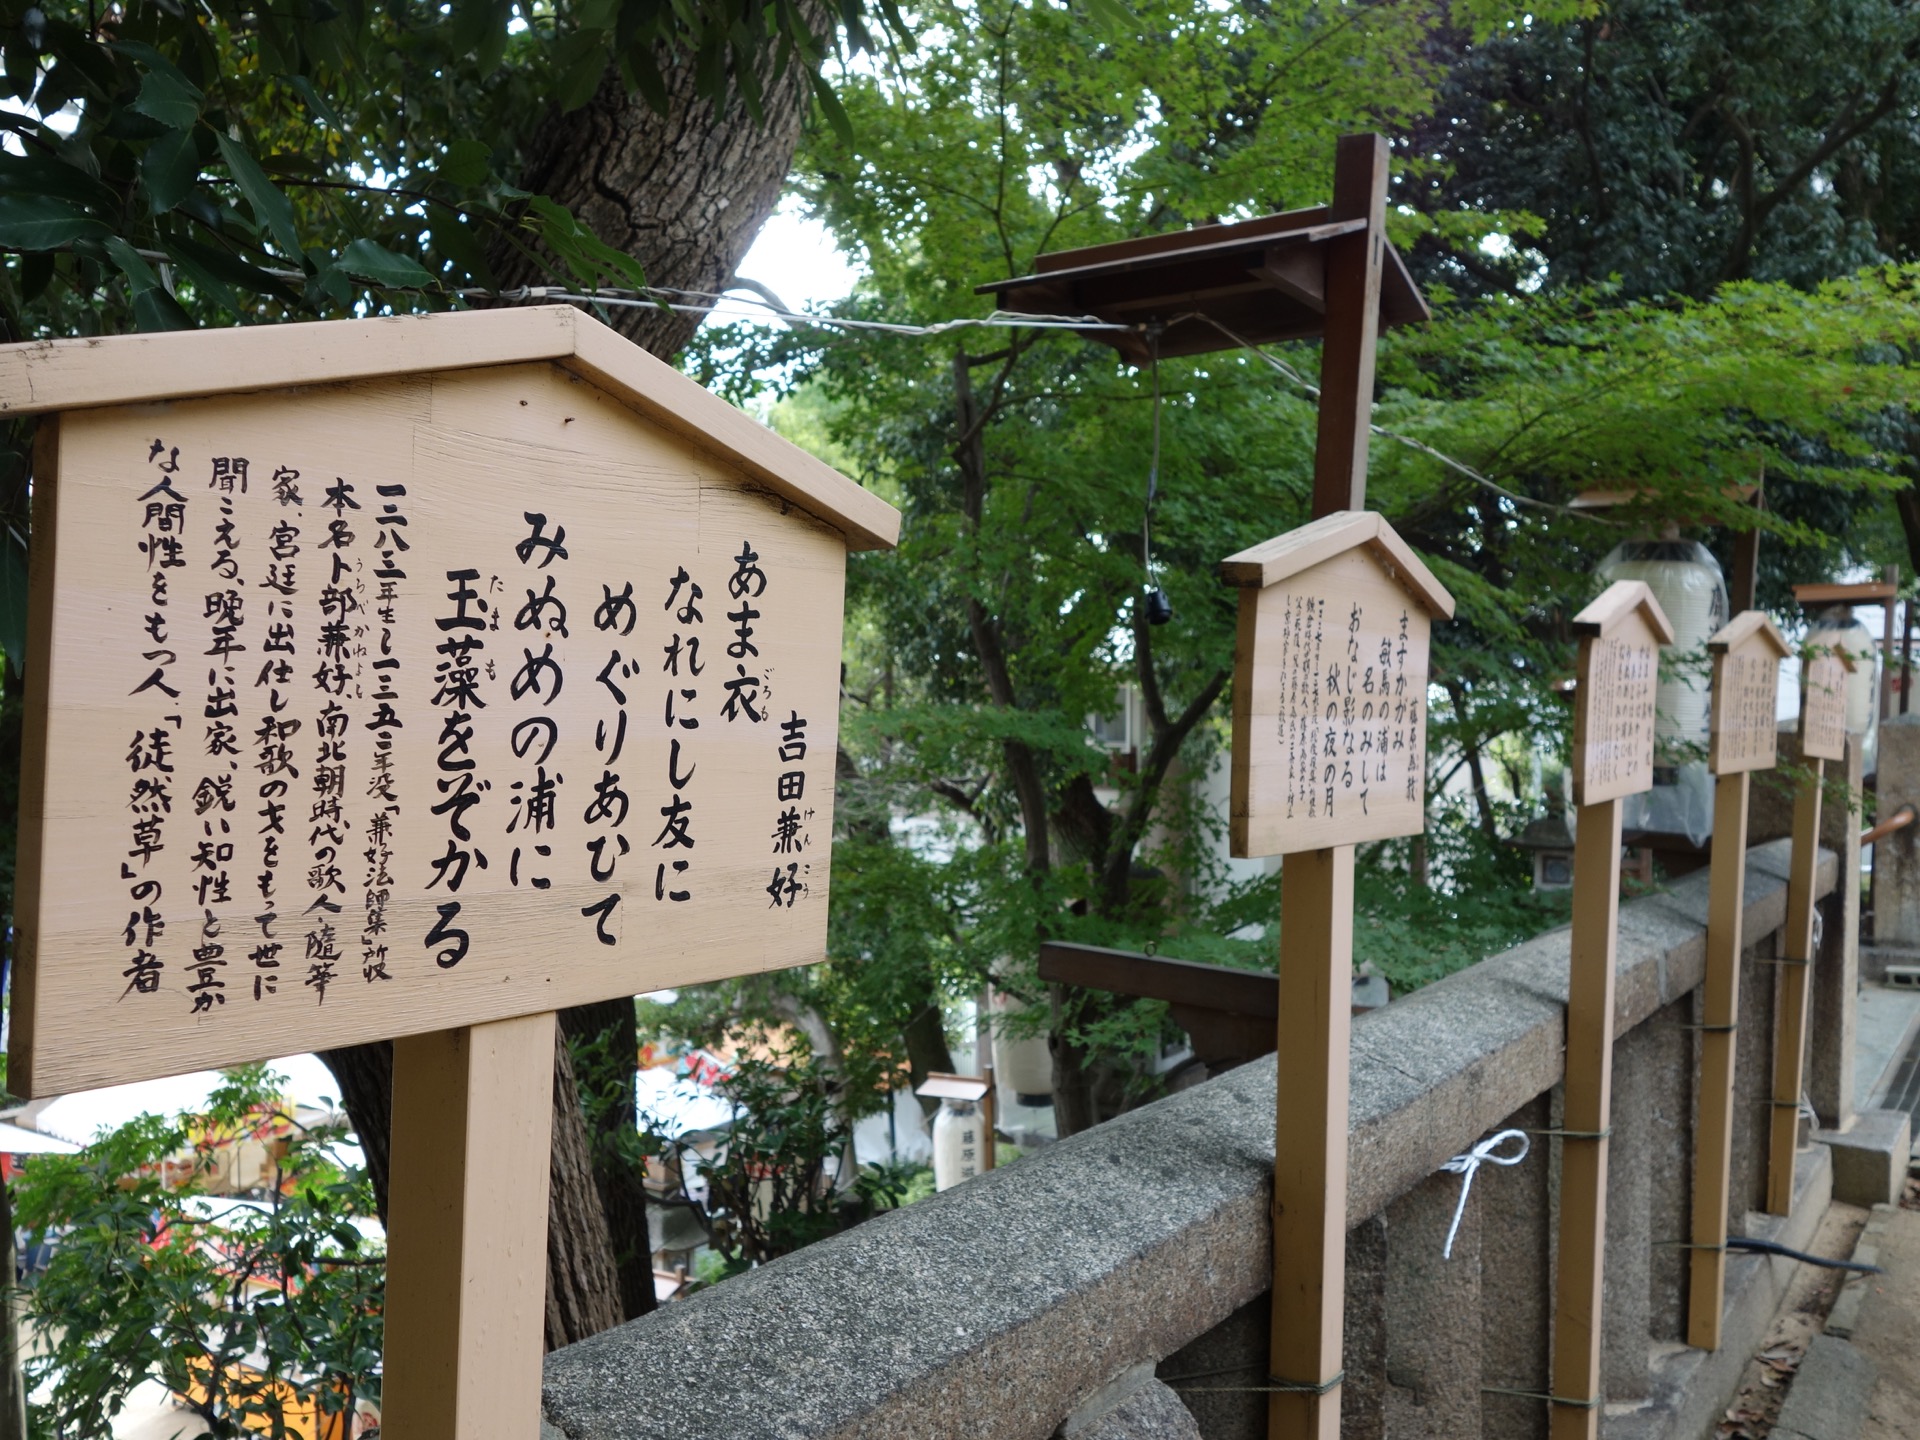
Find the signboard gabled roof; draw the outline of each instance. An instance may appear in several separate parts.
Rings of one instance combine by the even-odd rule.
[[[1576,634],[1586,636],[1605,636],[1637,611],[1642,612],[1660,645],[1673,644],[1676,632],[1647,584],[1636,580],[1621,580],[1613,583],[1593,602],[1573,617],[1572,628]]]
[[[0,346],[0,415],[22,415],[263,391],[547,361],[604,390],[652,422],[738,466],[750,479],[842,531],[851,550],[891,548],[898,540],[900,517],[894,507],[571,305],[552,305],[371,319],[29,342]]]
[[[1367,546],[1376,561],[1436,618],[1451,618],[1455,609],[1453,598],[1384,519],[1372,511],[1340,511],[1238,553],[1221,562],[1220,573],[1226,583],[1246,587],[1268,587],[1356,547]]]
[[[1791,648],[1768,616],[1760,610],[1746,610],[1708,638],[1707,647],[1711,653],[1727,653],[1739,648],[1757,635],[1762,637],[1778,658],[1785,658],[1792,653]]]

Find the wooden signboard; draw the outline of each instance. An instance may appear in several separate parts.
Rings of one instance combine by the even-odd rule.
[[[555,307],[15,346],[0,348],[0,409],[44,413],[36,459],[11,1088],[35,1096],[391,1037],[396,1044],[386,1420],[393,1434],[534,1433],[554,1009],[622,994],[819,960],[825,945],[845,552],[893,543],[896,512],[588,317]],[[488,1169],[532,1177],[512,1190],[489,1188]]]
[[[1855,658],[1842,646],[1831,646],[1805,655],[1802,668],[1801,718],[1802,756],[1807,769],[1796,790],[1791,839],[1787,915],[1781,941],[1772,1078],[1766,1210],[1782,1217],[1791,1210],[1814,943],[1814,891],[1818,862],[1825,761],[1844,759],[1847,676],[1855,669]]]
[[[1369,512],[1339,512],[1234,556],[1221,564],[1222,578],[1241,587],[1233,711],[1231,846],[1236,857],[1292,853],[1418,833],[1424,827],[1425,711],[1431,617],[1452,615],[1452,599],[1380,516]]]
[[[1801,753],[1805,759],[1836,760],[1844,758],[1846,737],[1847,676],[1856,668],[1853,656],[1843,647],[1834,646],[1808,657],[1802,667]]]
[[[1660,646],[1672,642],[1672,631],[1644,583],[1636,591],[1617,583],[1577,617],[1574,625],[1581,639],[1573,734],[1573,786],[1576,805],[1588,805],[1643,792],[1651,787],[1655,704]]]
[[[1693,1198],[1688,1325],[1689,1343],[1705,1349],[1718,1349],[1723,1311],[1739,989],[1750,771],[1772,767],[1777,749],[1777,684],[1780,663],[1790,648],[1764,613],[1748,609],[1707,641],[1712,660],[1709,767],[1716,776],[1706,973],[1702,991],[1701,1063]]]
[[[1591,1440],[1598,1434],[1603,1269],[1614,1000],[1615,954],[1622,828],[1619,798],[1651,787],[1658,647],[1673,642],[1674,631],[1645,582],[1617,581],[1573,620],[1580,642],[1573,747],[1573,778],[1577,815],[1564,1093],[1563,1151],[1552,1368],[1550,1432],[1554,1440]]]
[[[1222,578],[1241,587],[1233,711],[1232,839],[1235,856],[1285,855],[1279,971],[1276,1140],[1272,1309],[1270,1434],[1278,1438],[1338,1435],[1344,1293],[1354,843],[1419,832],[1423,828],[1425,699],[1430,621],[1452,616],[1453,600],[1382,518],[1358,511],[1331,514],[1223,562]]]

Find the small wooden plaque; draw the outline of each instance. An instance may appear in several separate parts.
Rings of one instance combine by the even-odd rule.
[[[1618,581],[1573,619],[1574,630],[1581,637],[1573,739],[1573,780],[1575,805],[1588,805],[1645,791],[1651,787],[1659,647],[1674,640],[1673,629],[1644,581]]]
[[[1242,586],[1234,690],[1231,853],[1243,857],[1291,853],[1417,833],[1424,828],[1425,714],[1431,620],[1452,615],[1452,599],[1384,521],[1369,512],[1341,512],[1224,561],[1223,578]]]
[[[1778,729],[1776,717],[1779,663],[1791,651],[1777,629],[1762,612],[1749,610],[1738,616],[1709,640],[1708,648],[1713,657],[1709,765],[1713,774],[1722,775],[1771,768],[1776,760]]]
[[[1855,662],[1842,646],[1825,647],[1803,663],[1802,675],[1801,749],[1804,758],[1837,760],[1844,757],[1846,733],[1847,682]]]

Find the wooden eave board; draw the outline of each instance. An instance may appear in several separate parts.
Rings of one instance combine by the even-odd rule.
[[[1365,545],[1385,571],[1436,618],[1449,619],[1454,613],[1454,599],[1379,513],[1368,511],[1346,511],[1327,516],[1231,556],[1219,564],[1221,577],[1227,583],[1244,587],[1269,587],[1350,549]]]
[[[743,469],[750,478],[842,531],[849,549],[891,548],[898,540],[900,517],[894,508],[578,309],[559,305],[340,321],[32,342],[0,346],[0,414],[22,415],[265,391],[544,361],[552,362],[601,388],[652,421]]]
[[[585,379],[540,362],[61,413],[38,436],[30,617],[36,662],[27,694],[11,1082],[19,1094],[40,1095],[499,1020],[651,989],[814,962],[825,952],[845,557],[842,534]],[[157,570],[151,546],[164,479],[178,492],[181,566]],[[285,831],[268,860],[260,815],[270,775],[287,787]],[[165,732],[171,807],[130,803],[130,787],[160,774],[154,732]],[[725,706],[737,664],[762,678],[758,716]],[[313,827],[322,768],[345,824],[338,840]],[[220,491],[209,479],[226,456],[250,457],[250,489]],[[405,552],[381,550],[383,500],[407,518]],[[273,631],[286,619],[289,674],[269,676]],[[546,566],[528,512],[571,553]],[[347,673],[338,692],[318,688],[336,644]],[[687,846],[674,843],[669,806],[691,804]],[[748,549],[767,583],[732,592]],[[748,598],[754,651],[729,655]],[[439,648],[467,634],[485,641],[470,662]],[[297,542],[296,575],[273,577],[270,559]],[[689,582],[705,590],[698,617],[682,622]],[[351,483],[357,508],[334,511],[326,496]],[[154,611],[154,574],[173,576],[166,608]],[[280,466],[299,472],[296,500],[271,479]],[[160,821],[150,853],[135,830],[143,813]],[[528,807],[550,780],[553,803],[539,824]],[[380,688],[391,684],[398,723],[380,720]],[[163,621],[168,661],[145,626],[149,611]],[[326,638],[331,614],[352,611],[338,642]],[[242,645],[230,654],[212,630],[225,622]],[[391,800],[374,785],[383,765],[395,775]],[[565,610],[534,602],[550,580]],[[150,904],[165,928],[128,920]],[[804,746],[786,739],[792,716],[803,718]],[[358,596],[358,609],[326,598],[338,588]],[[170,694],[142,679],[162,666]],[[354,533],[329,549],[336,518]],[[443,871],[455,848],[477,857]],[[210,594],[241,620],[219,621]],[[215,724],[238,732],[216,749]],[[463,663],[485,678],[448,678]]]
[[[1851,603],[1859,604],[1883,602],[1897,596],[1897,585],[1884,581],[1842,584],[1817,583],[1793,586],[1795,600],[1804,605]]]
[[[1752,642],[1764,646],[1777,658],[1784,659],[1792,653],[1792,649],[1769,617],[1763,611],[1747,610],[1737,616],[1709,638],[1706,648],[1713,653],[1730,653]]]
[[[1269,253],[1302,246],[1323,254],[1328,241],[1364,228],[1361,220],[1325,221],[1318,210],[1298,213],[1320,222],[1289,229],[1274,226],[1275,217],[1231,227],[1214,227],[1040,258],[1036,274],[979,285],[975,293],[996,295],[1004,309],[1020,313],[1090,315],[1115,324],[1175,319],[1174,311],[1210,312],[1253,344],[1317,337],[1324,327],[1322,312],[1289,296],[1258,274]],[[1381,288],[1380,319],[1382,330],[1431,319],[1431,312],[1399,253],[1390,246]],[[1233,342],[1203,321],[1185,320],[1163,334],[1158,353],[1167,357],[1228,349]],[[1142,337],[1109,331],[1084,331],[1085,336],[1117,346],[1130,359],[1143,362],[1148,353]],[[1216,237],[1195,245],[1192,240],[1205,234]]]
[[[1637,611],[1643,612],[1645,622],[1660,645],[1673,644],[1675,632],[1649,587],[1643,581],[1619,581],[1610,586],[1592,603],[1574,616],[1571,625],[1576,635],[1600,637],[1608,636]]]
[[[1202,225],[1187,230],[1163,233],[1040,255],[1033,262],[1037,274],[1083,269],[1122,260],[1185,251],[1207,245],[1260,237],[1276,237],[1309,231],[1330,221],[1328,206],[1317,206],[1276,213],[1243,222]]]
[[[932,1071],[923,1083],[914,1090],[916,1095],[929,1098],[977,1101],[987,1094],[989,1087],[984,1078]]]

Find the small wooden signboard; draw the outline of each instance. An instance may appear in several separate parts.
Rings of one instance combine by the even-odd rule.
[[[1573,620],[1580,643],[1573,743],[1573,782],[1577,813],[1564,1093],[1563,1150],[1552,1370],[1550,1432],[1554,1440],[1592,1440],[1598,1432],[1602,1298],[1617,918],[1622,828],[1619,799],[1651,787],[1658,649],[1675,638],[1672,627],[1645,582],[1617,581]]]
[[[533,1435],[537,1421],[554,1009],[670,985],[806,963],[825,949],[845,552],[894,542],[897,513],[582,313],[553,307],[0,347],[0,411],[38,414],[11,1087],[30,1097],[380,1039],[395,1039],[385,1422],[396,1436]]]
[[[1424,828],[1425,702],[1431,621],[1452,616],[1453,600],[1381,516],[1339,511],[1222,562],[1222,579],[1241,587],[1234,690],[1231,837],[1235,856],[1284,855],[1279,994],[1273,1263],[1270,1434],[1277,1438],[1337,1435],[1344,1298],[1354,843],[1418,833]]]
[[[1748,609],[1707,641],[1712,660],[1709,767],[1716,776],[1706,973],[1702,991],[1701,1063],[1693,1198],[1688,1325],[1689,1343],[1708,1350],[1719,1348],[1723,1307],[1729,1194],[1746,848],[1750,772],[1772,767],[1777,749],[1777,687],[1780,662],[1791,651],[1773,623],[1761,612]]]
[[[1222,578],[1241,587],[1233,711],[1231,842],[1235,857],[1283,854],[1418,833],[1424,827],[1425,711],[1431,617],[1452,615],[1452,599],[1381,517],[1371,512],[1339,512],[1236,555],[1221,564]]]
[[[1856,661],[1844,647],[1836,645],[1804,653],[1800,721],[1803,760],[1807,770],[1796,789],[1790,852],[1787,918],[1782,934],[1773,1061],[1766,1200],[1767,1213],[1785,1216],[1791,1211],[1813,955],[1814,889],[1817,869],[1825,761],[1844,759],[1846,742],[1846,689]]]

